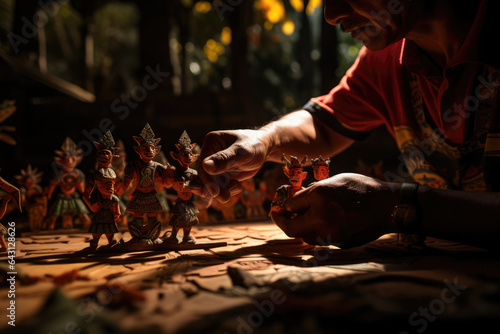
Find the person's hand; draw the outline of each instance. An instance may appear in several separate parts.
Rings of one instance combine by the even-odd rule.
[[[302,238],[306,243],[324,245],[331,244],[343,248],[348,248],[364,244],[374,240],[386,233],[394,232],[390,216],[394,207],[397,203],[399,191],[398,185],[384,182],[358,174],[340,174],[318,182],[312,186],[298,192],[293,196],[285,200],[284,205],[285,210],[281,213],[272,212],[271,216],[273,220],[288,236]]]
[[[198,171],[199,176],[211,196],[223,202],[229,201],[230,197],[240,192],[242,188],[240,182],[253,176],[257,173],[264,163],[266,159],[270,145],[267,132],[260,130],[232,130],[230,131],[221,131],[211,132],[206,135],[200,154],[200,160],[201,167]]]

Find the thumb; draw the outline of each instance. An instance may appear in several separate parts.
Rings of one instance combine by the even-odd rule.
[[[298,213],[306,211],[311,205],[310,188],[305,189],[301,190],[285,200],[284,205],[285,210],[291,212]]]
[[[223,173],[233,168],[236,168],[246,164],[252,159],[250,153],[246,150],[239,148],[237,150],[236,145],[232,145],[226,149],[220,151],[209,156],[203,160],[202,164],[205,171],[210,174],[214,175]]]

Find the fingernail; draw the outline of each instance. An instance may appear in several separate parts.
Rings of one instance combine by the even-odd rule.
[[[215,170],[215,163],[214,161],[210,159],[207,159],[203,161],[203,165],[204,169],[208,172],[211,172]]]

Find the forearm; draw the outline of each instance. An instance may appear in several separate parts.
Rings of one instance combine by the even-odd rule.
[[[266,138],[269,147],[267,161],[281,162],[281,157],[283,153],[296,156],[300,159],[306,155],[313,157],[321,155],[325,157],[330,157],[339,153],[351,145],[354,141],[337,133],[316,119],[308,112],[304,110],[299,110],[283,117],[260,128],[263,131],[267,134]]]
[[[498,248],[498,240],[500,237],[500,193],[481,193],[447,190],[434,189],[426,186],[419,186],[418,203],[421,214],[423,232],[428,236],[461,242],[467,244],[484,248]]]

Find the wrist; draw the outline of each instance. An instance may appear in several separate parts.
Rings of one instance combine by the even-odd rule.
[[[384,213],[385,223],[386,221],[385,228],[385,233],[397,233],[398,231],[397,225],[392,217],[392,214],[396,205],[398,205],[400,200],[399,197],[401,187],[401,183],[389,182],[385,182],[388,188],[387,191],[391,194],[387,197]]]
[[[260,132],[260,141],[264,144],[265,148],[266,156],[266,160],[273,160],[273,156],[276,154],[277,140],[277,130],[273,123],[271,123],[264,126],[257,130]],[[280,154],[278,158],[282,157]]]
[[[421,212],[419,204],[419,191],[420,185],[415,182],[402,182],[399,188],[399,195],[398,202],[395,206],[391,215],[393,224],[398,234],[409,235],[414,235],[418,237],[418,241],[415,238],[415,242],[421,242],[425,239],[422,222]]]

